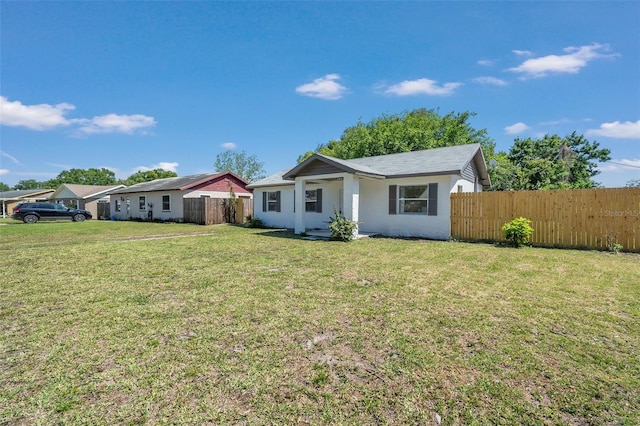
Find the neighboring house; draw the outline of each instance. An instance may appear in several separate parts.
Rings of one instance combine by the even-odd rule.
[[[30,190],[15,190],[0,192],[0,200],[2,203],[2,217],[5,218],[11,215],[14,207],[18,204],[22,203],[43,201],[48,200],[49,196],[56,190],[53,189],[34,189]]]
[[[222,172],[161,179],[134,185],[113,191],[111,195],[111,218],[118,220],[137,219],[182,220],[184,216],[184,199],[205,197],[227,199],[231,198],[231,191],[239,198],[252,198],[252,191],[246,188],[249,182],[230,172]]]
[[[109,185],[105,186],[73,184],[61,184],[50,197],[50,201],[60,203],[73,208],[87,210],[92,214],[94,218],[99,218],[98,204],[104,203],[108,204],[110,200],[109,195],[112,191],[125,187],[125,185]]]
[[[478,192],[491,184],[480,144],[458,146],[347,160],[316,154],[289,170],[281,172],[249,185],[254,191],[254,215],[270,227],[293,228],[297,234],[316,229],[327,229],[329,221],[335,210],[347,218],[360,223],[358,232],[394,236],[408,236],[447,240],[450,236],[450,192]]]

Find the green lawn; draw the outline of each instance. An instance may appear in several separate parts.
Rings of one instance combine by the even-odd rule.
[[[436,424],[436,417],[446,424],[639,424],[640,396],[640,256],[585,251],[496,247],[491,245],[371,238],[348,243],[303,240],[286,233],[237,227],[123,222],[41,223],[30,225],[0,220],[0,424],[130,424],[153,423],[188,424]]]

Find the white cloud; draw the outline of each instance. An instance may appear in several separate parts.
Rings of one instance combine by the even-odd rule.
[[[0,97],[0,125],[23,127],[33,130],[42,131],[67,126],[77,126],[74,135],[85,135],[101,133],[120,133],[131,134],[139,130],[155,126],[156,122],[154,118],[139,114],[130,115],[108,114],[94,117],[90,119],[83,118],[69,119],[65,117],[68,112],[75,110],[75,106],[67,103],[62,103],[55,105],[44,104],[32,105],[25,105],[18,101],[10,101],[5,97]]]
[[[236,144],[232,142],[228,142],[221,144],[221,148],[222,147],[229,150],[233,150],[237,148],[237,144]]]
[[[161,169],[169,171],[176,172],[177,174],[177,169],[180,163],[174,162],[159,162],[149,167],[145,166],[140,166],[135,168],[131,174],[141,171],[150,171],[156,169]]]
[[[506,134],[512,135],[517,134],[519,134],[530,129],[530,127],[524,123],[523,122],[519,122],[512,125],[508,126],[504,128]]]
[[[612,138],[629,139],[640,139],[640,120],[633,122],[629,121],[623,122],[617,121],[609,123],[602,123],[599,129],[593,129],[587,130],[586,134],[590,136],[600,136]]]
[[[4,157],[10,160],[12,163],[17,164],[21,164],[16,158],[1,150],[0,151],[0,157]]]
[[[509,84],[505,81],[501,79],[489,76],[483,76],[472,79],[474,82],[485,85],[505,86]]]
[[[44,104],[32,105],[25,105],[18,101],[9,101],[6,97],[0,96],[0,124],[8,126],[25,127],[32,130],[42,131],[61,126],[66,126],[70,124],[69,120],[65,118],[67,112],[76,109],[73,105],[66,103],[62,103],[55,105]]]
[[[339,74],[328,74],[321,78],[315,79],[310,83],[304,84],[296,87],[295,91],[299,94],[306,96],[327,100],[338,100],[345,94],[347,90],[345,86],[343,86],[336,81],[341,79],[340,78]]]
[[[510,71],[523,74],[523,79],[544,77],[554,73],[557,74],[565,73],[570,74],[576,74],[591,61],[600,58],[608,58],[620,55],[614,53],[610,54],[604,52],[610,52],[610,47],[605,44],[592,43],[591,45],[578,47],[568,47],[562,50],[568,53],[561,55],[550,55],[536,58],[528,59],[518,66],[507,69]]]
[[[528,50],[512,50],[512,52],[518,56],[532,56],[533,54],[534,53]]]
[[[456,83],[446,83],[442,86],[438,86],[436,81],[425,78],[414,80],[407,80],[391,86],[384,92],[387,94],[391,94],[401,96],[417,95],[422,94],[436,96],[447,96],[453,94],[456,89],[462,85],[462,83],[454,82]]]
[[[139,114],[129,115],[120,115],[113,113],[94,117],[91,119],[77,119],[72,121],[80,125],[78,129],[78,134],[84,135],[110,133],[119,133],[132,134],[139,130],[155,126],[156,120],[152,117]]]
[[[490,60],[482,59],[484,60],[479,60],[478,59],[477,64],[484,66],[492,66],[494,63],[494,61]]]
[[[9,169],[0,169],[0,176],[9,174],[10,173]]]

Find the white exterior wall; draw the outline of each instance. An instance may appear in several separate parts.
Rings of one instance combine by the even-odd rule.
[[[168,191],[148,192],[121,194],[117,194],[111,195],[110,206],[111,216],[116,220],[121,220],[138,219],[147,220],[149,210],[153,210],[153,219],[166,220],[181,220],[184,216],[184,198],[199,198],[203,196],[208,196],[212,198],[229,198],[229,192],[211,191],[200,191],[198,190],[185,192],[177,190],[170,190]],[[162,198],[165,194],[170,196],[170,211],[162,211]],[[146,210],[139,210],[139,196],[146,196]],[[121,199],[123,196],[125,200],[120,202],[122,207],[120,212],[115,212],[116,201]],[[236,194],[240,198],[251,198],[253,194],[246,194]],[[126,199],[130,199],[130,204],[129,209],[127,212]],[[148,203],[153,203],[153,209],[149,208]]]
[[[458,185],[462,186],[463,192],[475,192],[483,188],[457,175],[419,177],[395,179],[379,179],[359,178],[359,204],[358,211],[359,233],[376,233],[389,236],[412,237],[446,240],[450,238],[450,193],[458,191]],[[267,226],[293,229],[295,225],[294,203],[293,199],[294,185],[255,188],[254,193],[254,216],[264,221]],[[431,183],[438,183],[438,205],[436,217],[423,214],[389,214],[389,185],[425,185]],[[322,213],[305,213],[305,228],[310,229],[326,229],[334,207],[342,213],[343,206],[341,196],[343,189],[343,181],[332,181],[319,184],[306,184],[306,190],[323,188],[323,200]],[[281,191],[281,212],[262,212],[262,194],[269,191]]]
[[[458,185],[462,186],[462,192],[482,192],[482,185],[471,182],[458,176],[453,175],[455,176],[451,176],[451,189],[450,193],[458,193]]]
[[[290,185],[255,188],[253,193],[254,197],[254,217],[261,219],[268,227],[293,229],[295,225],[294,200],[294,183]],[[308,229],[326,229],[331,216],[333,216],[334,209],[339,210],[342,206],[340,198],[342,187],[342,181],[333,181],[320,184],[312,184],[308,183],[304,186],[306,190],[311,190],[322,188],[322,213],[310,212],[305,212],[305,227]],[[281,212],[268,211],[264,212],[262,210],[264,192],[281,191]]]
[[[363,179],[360,184],[360,223],[359,228],[361,233],[378,233],[389,236],[412,237],[420,237],[432,239],[448,239],[450,235],[450,176],[436,176],[434,177],[427,177],[392,179],[377,180]],[[406,214],[398,213],[394,215],[389,213],[389,185],[403,186],[408,185],[424,185],[438,182],[438,207],[436,216],[429,216],[425,214]]]
[[[166,220],[175,220],[183,218],[183,197],[181,191],[173,190],[174,191],[156,192],[148,192],[111,195],[111,204],[110,209],[112,217],[117,220],[140,219],[147,220],[149,211],[153,211],[153,219]],[[162,211],[162,198],[165,194],[170,196],[170,211]],[[146,197],[144,210],[139,210],[139,199],[140,195]],[[126,199],[121,202],[121,212],[115,212],[116,201],[121,199],[122,196]],[[127,197],[130,201],[129,211],[127,211],[126,201]],[[152,208],[147,205],[150,203],[154,204]]]

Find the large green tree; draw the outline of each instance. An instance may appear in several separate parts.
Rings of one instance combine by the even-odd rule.
[[[492,155],[496,144],[488,135],[486,129],[476,129],[470,125],[469,120],[477,114],[471,112],[451,113],[441,116],[437,110],[418,109],[398,114],[385,114],[366,123],[359,121],[356,125],[346,128],[339,140],[333,140],[318,146],[315,151],[310,151],[298,157],[298,162],[303,161],[315,152],[343,159],[357,158],[421,150],[442,147],[475,143],[480,143],[486,155]]]
[[[228,150],[217,155],[214,166],[216,172],[230,171],[250,182],[254,182],[265,177],[266,173],[263,167],[264,163],[260,162],[256,155],[249,155],[244,151],[239,152]]]
[[[140,183],[152,181],[158,179],[177,177],[177,173],[159,168],[145,171],[139,171],[128,177],[128,178],[119,182],[123,184],[129,186]]]
[[[114,172],[105,168],[97,169],[98,168],[82,169],[73,168],[73,169],[63,171],[55,178],[47,182],[48,187],[57,187],[62,184],[105,185],[112,185],[116,184],[116,180]]]
[[[0,191],[9,191],[10,189],[10,187],[6,184],[2,182],[0,182]]]
[[[15,190],[21,190],[42,189],[40,188],[49,189],[55,189],[55,186],[49,186],[47,182],[39,182],[33,179],[29,179],[23,180],[18,181],[16,185],[12,188]]]
[[[591,178],[600,173],[597,169],[597,162],[610,160],[610,150],[599,147],[597,142],[591,142],[582,136],[575,132],[563,137],[556,135],[546,135],[541,139],[524,139],[516,138],[512,147],[506,157],[507,163],[502,155],[497,153],[493,158],[500,161],[491,162],[489,167],[494,190],[527,190],[550,189],[569,189],[592,188],[600,185]]]

